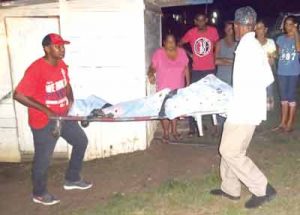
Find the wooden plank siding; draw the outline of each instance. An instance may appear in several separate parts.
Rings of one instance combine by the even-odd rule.
[[[116,103],[142,97],[154,92],[155,88],[146,82],[146,72],[149,65],[153,50],[159,47],[161,40],[160,13],[153,13],[145,7],[143,0],[93,0],[89,1],[79,0],[61,0],[42,4],[35,4],[10,8],[0,7],[0,45],[1,49],[0,56],[0,96],[8,91],[13,89],[21,78],[26,68],[31,62],[24,63],[24,59],[14,57],[19,53],[16,38],[8,38],[7,35],[17,35],[13,29],[17,22],[17,18],[26,20],[31,19],[58,17],[60,33],[67,39],[71,41],[70,45],[66,47],[66,62],[69,66],[69,71],[76,98],[80,98],[93,94],[101,97],[112,103]],[[85,130],[89,139],[89,144],[85,158],[87,160],[104,157],[146,149],[150,143],[157,123],[141,122],[129,122],[127,123],[93,123]],[[20,161],[22,156],[30,159],[33,152],[31,132],[27,124],[27,116],[24,108],[19,104],[15,104],[11,98],[4,103],[0,105],[0,149],[5,156],[0,155],[0,161]],[[20,32],[23,42],[36,43],[40,44],[40,41],[32,41],[26,36],[35,35],[40,28],[29,28],[15,26]],[[70,153],[71,147],[56,152],[59,156]],[[34,53],[40,48],[34,44]],[[12,25],[8,29],[5,23]],[[6,51],[2,52],[2,46]],[[11,155],[10,159],[5,155]]]

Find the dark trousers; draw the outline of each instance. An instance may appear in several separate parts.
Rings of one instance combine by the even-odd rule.
[[[192,70],[191,75],[191,83],[193,83],[197,82],[203,78],[210,74],[214,74],[217,72],[214,70],[208,70],[200,71]],[[195,133],[197,129],[197,124],[193,117],[189,117],[189,122],[190,132]]]
[[[45,194],[47,191],[47,173],[48,169],[53,153],[56,144],[58,139],[52,135],[52,131],[55,126],[55,122],[50,121],[47,126],[41,129],[32,129],[34,144],[34,154],[32,170],[33,195],[39,196]],[[65,179],[69,181],[76,181],[80,180],[80,172],[82,167],[82,163],[87,146],[88,142],[87,136],[83,130],[78,124],[77,122],[71,121],[62,122],[61,133],[61,137],[65,139],[72,147],[72,151],[71,156],[68,167],[66,172]]]

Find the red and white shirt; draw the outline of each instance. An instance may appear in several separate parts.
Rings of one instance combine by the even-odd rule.
[[[16,89],[16,91],[24,95],[25,96],[30,97],[41,103],[45,105],[54,112],[60,115],[66,114],[69,108],[69,102],[67,96],[67,86],[69,83],[68,69],[66,64],[61,60],[56,67],[48,63],[44,58],[40,58],[30,65]],[[48,122],[48,118],[46,114],[34,108],[28,108],[29,118],[29,124],[32,128],[37,129],[42,128],[46,126]]]
[[[217,31],[215,27],[209,26],[208,25],[206,30],[200,32],[197,27],[195,27],[191,29],[183,36],[182,41],[187,42],[185,43],[190,43],[193,53],[193,70],[201,71],[210,70],[214,70],[215,68],[214,49],[215,43],[219,40],[219,36]]]

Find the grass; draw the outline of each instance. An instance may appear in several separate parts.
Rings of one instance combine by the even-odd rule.
[[[127,194],[117,193],[105,204],[98,205],[97,207],[86,210],[74,211],[72,215],[296,215],[300,214],[300,185],[299,181],[300,177],[300,146],[299,142],[300,138],[298,134],[289,135],[275,134],[268,130],[278,122],[276,111],[269,118],[268,122],[263,124],[253,139],[254,144],[251,145],[250,155],[267,176],[278,192],[276,199],[260,208],[253,210],[248,210],[244,208],[244,204],[251,195],[244,187],[241,200],[237,202],[233,202],[223,198],[217,198],[209,195],[209,190],[219,186],[220,182],[218,169],[212,169],[208,175],[201,176],[197,179],[185,180],[170,179],[156,188],[152,188],[145,192]],[[299,129],[300,123],[295,127]]]
[[[300,155],[299,150],[294,150],[280,156],[280,152],[276,153],[276,157],[265,163],[261,161],[259,162],[270,180],[275,186],[279,194],[275,200],[258,209],[252,210],[244,209],[244,202],[251,196],[244,188],[241,201],[237,202],[233,202],[226,199],[213,197],[209,195],[209,190],[220,185],[219,176],[217,169],[213,169],[209,174],[197,179],[191,180],[182,180],[172,179],[165,182],[158,187],[145,192],[140,193],[126,194],[118,193],[113,196],[108,203],[96,207],[89,210],[76,211],[72,215],[275,215],[298,215],[300,211],[300,194],[299,196],[300,185],[299,181],[300,177]],[[256,145],[255,150],[260,151],[265,145]],[[295,148],[295,143],[286,143],[287,147]]]
[[[181,180],[171,179],[165,182],[157,188],[143,193],[129,194],[128,196],[120,193],[115,194],[106,205],[101,205],[89,211],[80,211],[73,214],[76,215],[94,215],[98,214],[105,215],[137,215],[141,214],[145,215],[160,214],[197,214],[202,207],[204,205],[212,201],[212,197],[208,193],[210,188],[217,185],[218,181],[218,177],[217,173],[212,173],[199,180]]]

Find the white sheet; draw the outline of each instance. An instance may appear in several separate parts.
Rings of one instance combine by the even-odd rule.
[[[223,82],[213,75],[209,75],[201,80],[185,88],[177,90],[177,94],[168,99],[165,104],[165,116],[170,119],[173,119],[185,115],[192,115],[200,112],[204,114],[213,113],[225,113],[232,97],[232,88],[227,84]],[[104,114],[113,114],[114,117],[140,117],[145,116],[158,117],[165,97],[170,93],[170,89],[166,89],[146,97],[134,100],[120,103],[103,109]],[[72,116],[86,116],[94,109],[101,109],[106,102],[100,98],[95,96],[91,96],[83,100],[75,100],[74,105],[69,114]]]

